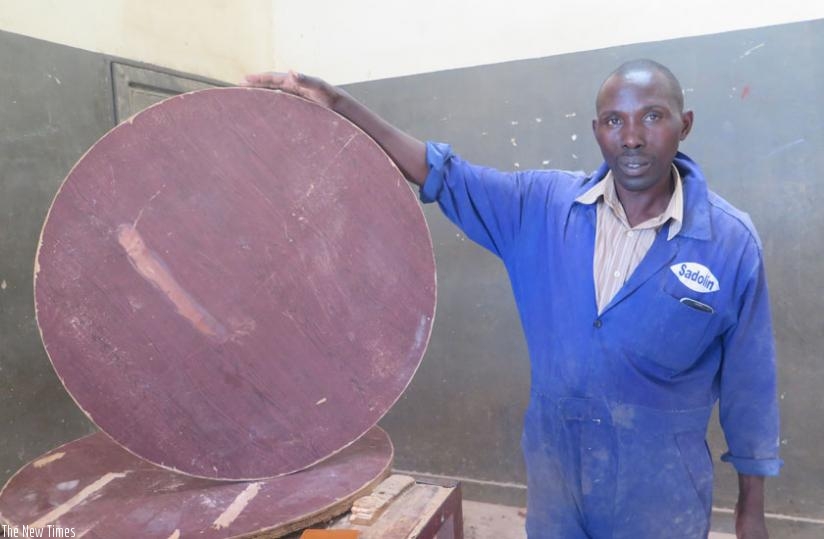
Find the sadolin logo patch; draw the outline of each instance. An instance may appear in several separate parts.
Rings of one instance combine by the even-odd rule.
[[[683,285],[694,291],[707,293],[712,292],[716,292],[721,289],[718,280],[706,266],[695,262],[685,262],[672,265],[670,268]]]

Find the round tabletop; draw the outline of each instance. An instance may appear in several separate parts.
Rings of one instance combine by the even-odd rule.
[[[385,432],[376,426],[353,444],[318,465],[294,474],[253,482],[228,482],[189,477],[162,469],[137,458],[99,432],[56,448],[20,469],[0,491],[0,521],[20,533],[26,527],[40,531],[32,532],[25,537],[80,537],[115,538],[132,537],[166,539],[171,537],[213,539],[264,537],[279,537],[344,513],[356,498],[366,495],[389,474],[393,453],[391,442]]]
[[[259,88],[209,89],[174,97],[143,111],[106,134],[76,164],[57,193],[43,229],[35,267],[35,304],[44,345],[57,373],[74,400],[100,428],[134,454],[160,466],[199,477],[236,480],[271,477],[303,469],[341,450],[369,430],[399,398],[418,366],[427,345],[434,316],[436,285],[431,239],[417,199],[394,164],[371,138],[343,117],[301,98]]]

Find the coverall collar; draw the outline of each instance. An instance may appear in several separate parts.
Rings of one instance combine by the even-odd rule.
[[[700,240],[711,240],[712,232],[708,194],[708,188],[703,174],[698,165],[689,157],[678,151],[673,161],[680,174],[683,182],[684,198],[684,205],[683,222],[680,230],[676,237],[682,236]],[[573,200],[579,197],[605,178],[610,167],[604,162],[580,187]],[[572,207],[581,202],[574,201]]]

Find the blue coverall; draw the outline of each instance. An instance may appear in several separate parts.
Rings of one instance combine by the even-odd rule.
[[[669,539],[706,537],[709,529],[713,474],[712,459],[705,439],[710,410],[720,397],[720,418],[729,449],[722,457],[743,474],[776,475],[780,469],[774,345],[760,243],[749,217],[709,190],[699,167],[681,152],[674,161],[684,181],[684,217],[681,231],[668,241],[668,225],[662,226],[645,258],[600,315],[596,303],[592,273],[597,206],[574,201],[607,174],[605,163],[593,175],[549,170],[506,173],[465,163],[446,144],[427,143],[427,160],[430,170],[420,195],[424,202],[437,201],[445,214],[471,238],[501,258],[508,272],[529,349],[531,364],[531,397],[525,417],[522,444],[528,479],[527,531],[530,539],[557,538]]]

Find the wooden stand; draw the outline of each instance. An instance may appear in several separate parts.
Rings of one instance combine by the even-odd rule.
[[[368,524],[353,523],[351,511],[323,526],[314,526],[330,530],[358,530],[360,539],[463,539],[462,497],[460,484],[456,482],[433,483],[417,481],[389,502],[381,514],[372,522]],[[386,482],[397,481],[397,476],[391,476]],[[300,539],[301,534],[295,534],[288,539]],[[374,490],[382,490],[383,484]],[[356,499],[355,506],[361,501]]]

